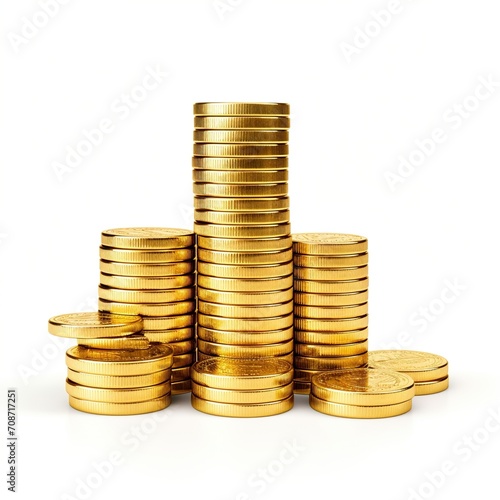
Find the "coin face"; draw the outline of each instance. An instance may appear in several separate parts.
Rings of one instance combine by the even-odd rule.
[[[81,346],[75,346],[70,348],[66,353],[67,357],[79,360],[91,361],[103,363],[131,363],[151,361],[165,357],[173,357],[173,351],[171,347],[165,344],[152,344],[150,348],[146,349],[130,350],[126,351],[118,350],[106,350],[86,348]]]
[[[125,228],[109,229],[102,232],[101,237],[101,241],[102,245],[110,247],[128,249],[163,249],[182,248],[189,247],[194,245],[194,235],[192,231],[186,229],[151,227],[136,227],[134,228]]]
[[[241,377],[245,378],[250,377],[264,377],[287,373],[290,371],[290,364],[284,361],[275,359],[263,360],[255,359],[239,360],[235,360],[220,358],[213,358],[197,363],[194,368],[197,372],[230,377]]]
[[[102,232],[103,235],[108,236],[121,236],[143,238],[168,238],[174,236],[191,236],[193,232],[185,229],[154,227],[136,227],[134,228],[125,228],[109,229]]]
[[[366,241],[365,237],[350,234],[336,233],[301,233],[292,235],[294,241],[301,242],[318,242],[328,244],[348,244],[361,242]]]
[[[326,255],[346,255],[362,253],[366,252],[368,248],[368,243],[366,237],[351,234],[333,233],[300,233],[298,234],[292,234],[294,251],[301,254]]]
[[[290,105],[286,103],[264,102],[200,102],[194,104],[193,109],[194,115],[217,116],[239,116],[270,115],[275,116],[288,115],[290,112]]]

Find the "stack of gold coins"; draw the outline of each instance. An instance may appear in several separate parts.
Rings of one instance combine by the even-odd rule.
[[[368,266],[367,239],[361,236],[333,233],[303,233],[293,235],[294,269],[295,386],[295,392],[306,394],[310,393],[310,384],[312,376],[322,371],[365,367],[368,359]]]
[[[213,415],[232,417],[258,417],[276,415],[290,410],[293,406],[293,367],[289,362],[279,359],[268,358],[248,359],[236,359],[215,357],[195,363],[191,369],[192,387],[192,404],[195,409]]]
[[[412,399],[415,394],[415,387],[412,378],[402,373],[386,370],[362,368],[357,369],[341,370],[319,373],[313,376],[311,380],[311,389],[309,399],[311,407],[319,412],[334,416],[354,418],[380,418],[400,415],[409,411],[412,406]]]
[[[415,389],[416,395],[425,395],[434,394],[446,390],[449,386],[448,362],[444,357],[426,352],[403,350],[381,350],[369,352],[368,359],[368,367],[376,369],[382,369],[395,370],[409,375],[415,381]]]
[[[291,362],[293,358],[293,270],[288,189],[288,149],[289,105],[277,103],[199,103],[194,105],[195,122],[193,167],[195,218],[195,230],[197,236],[198,308],[198,360],[213,357],[247,358],[280,357]]]
[[[66,356],[68,371],[66,386],[70,404],[73,408],[90,413],[113,415],[129,415],[156,411],[167,407],[171,400],[171,369],[173,361],[173,349],[167,345],[150,344],[147,338],[141,334],[143,323],[140,316],[114,314],[102,312],[85,312],[55,316],[49,320],[49,333],[58,336],[77,339],[79,345],[68,349]]]
[[[195,254],[194,233],[190,230],[166,228],[125,228],[102,231],[100,254],[99,310],[111,313],[141,315],[144,323],[144,335],[152,342],[167,343],[174,349],[174,357],[172,376],[172,395],[190,391],[189,369],[195,359]]]

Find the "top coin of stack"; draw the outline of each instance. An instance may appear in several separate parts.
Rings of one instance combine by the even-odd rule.
[[[194,144],[193,169],[195,217],[195,231],[198,236],[198,344],[199,360],[217,356],[241,358],[281,357],[291,362],[293,354],[292,314],[293,310],[293,271],[288,190],[288,147],[289,105],[281,103],[199,103],[194,105]]]

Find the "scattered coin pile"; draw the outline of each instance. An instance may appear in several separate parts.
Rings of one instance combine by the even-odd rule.
[[[293,235],[294,273],[295,381],[295,392],[309,394],[311,387],[311,380],[314,375],[323,371],[363,367],[368,362],[368,243],[366,238],[354,235],[333,233],[303,233]]]
[[[101,236],[100,261],[99,310],[119,314],[135,314],[143,316],[144,334],[150,342],[168,343],[174,351],[174,357],[172,373],[172,395],[190,391],[189,370],[195,359],[195,252],[194,235],[192,231],[182,229],[162,228],[124,228],[103,231]]]

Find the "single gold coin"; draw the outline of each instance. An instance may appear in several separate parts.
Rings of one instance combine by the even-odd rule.
[[[292,249],[274,252],[224,252],[202,249],[204,248],[198,248],[198,260],[211,263],[217,264],[240,265],[238,266],[257,265],[280,264],[291,262],[292,254]]]
[[[253,319],[260,318],[269,318],[286,315],[293,312],[293,301],[279,304],[260,305],[252,306],[230,305],[212,303],[199,300],[198,305],[198,311],[199,313],[228,318],[238,318],[242,319],[247,318]]]
[[[194,247],[188,248],[169,250],[139,250],[117,249],[112,247],[100,246],[99,251],[99,255],[101,259],[115,262],[144,264],[153,263],[170,263],[190,260],[195,257],[195,251]]]
[[[347,405],[338,403],[334,403],[317,398],[311,392],[310,397],[310,406],[317,411],[323,413],[334,416],[350,418],[383,418],[395,416],[403,414],[411,410],[412,404],[412,399],[398,404],[383,406],[363,406]]]
[[[368,302],[368,292],[366,289],[365,291],[342,294],[325,294],[301,292],[294,292],[294,302],[296,305],[300,305],[324,307],[337,307],[350,306],[362,304]]]
[[[302,330],[320,332],[341,332],[362,329],[368,327],[368,315],[344,319],[319,319],[297,318],[295,320],[294,325],[297,330]]]
[[[273,224],[290,222],[290,210],[262,212],[222,212],[206,210],[195,210],[194,216],[195,222],[202,222],[214,224],[233,225]]]
[[[330,269],[334,269],[353,268],[368,265],[368,253],[363,253],[351,255],[332,256],[310,255],[305,255],[296,253],[294,256],[294,263],[296,266],[313,268]]]
[[[315,319],[337,319],[350,318],[362,316],[368,314],[368,303],[353,306],[333,307],[304,306],[298,305],[294,305],[294,315],[297,317]]]
[[[304,331],[295,329],[295,338],[296,342],[307,344],[332,345],[340,345],[349,344],[357,342],[362,342],[368,340],[368,328],[363,328],[358,330],[339,332]]]
[[[209,183],[195,182],[193,185],[193,194],[200,196],[230,198],[239,197],[246,198],[263,197],[262,198],[288,196],[288,182],[260,184],[225,184]]]
[[[191,381],[192,380],[188,379],[187,380],[183,380],[174,382],[171,383],[172,391],[172,395],[174,396],[191,392]]]
[[[253,279],[223,278],[200,275],[198,275],[198,286],[215,290],[227,291],[246,292],[251,291],[255,292],[281,290],[289,288],[293,285],[293,277],[291,276],[265,279]]]
[[[263,278],[272,278],[288,276],[293,272],[293,262],[291,261],[287,263],[279,264],[255,265],[256,266],[247,265],[249,266],[229,265],[217,264],[198,261],[197,272],[206,276],[210,276],[226,278],[256,279]]]
[[[290,233],[290,223],[259,225],[223,225],[194,222],[195,231],[198,235],[217,238],[234,238],[238,239],[253,238],[271,238],[288,236]]]
[[[294,356],[294,365],[296,369],[311,370],[334,370],[350,368],[356,368],[366,366],[368,359],[367,352],[358,355],[335,357],[316,357]]]
[[[171,378],[172,382],[185,381],[183,380],[189,379],[190,381],[190,377],[191,365],[177,368],[173,368],[172,371]]]
[[[278,304],[287,302],[293,299],[293,289],[289,288],[284,290],[280,290],[268,292],[226,292],[198,287],[198,297],[199,301],[204,301],[219,304],[236,305],[257,306]]]
[[[174,354],[174,361],[176,356],[183,354],[187,354],[192,352],[196,348],[194,337],[186,340],[168,343],[173,350]]]
[[[294,278],[300,280],[307,280],[324,281],[328,282],[333,281],[344,281],[364,278],[368,276],[368,266],[362,266],[353,268],[331,269],[318,268],[298,267],[294,267]]]
[[[410,376],[401,373],[388,370],[374,370],[366,368],[358,368],[347,370],[340,370],[321,373],[313,376],[312,381],[311,393],[319,399],[341,404],[361,406],[382,406],[402,403],[412,399],[415,394],[415,385]]]
[[[186,315],[173,316],[159,317],[143,317],[144,329],[143,334],[149,338],[148,335],[155,332],[163,332],[182,329],[184,334],[186,327],[193,327],[195,323],[195,314],[190,314]]]
[[[129,403],[145,401],[161,397],[171,392],[170,381],[147,387],[136,388],[118,389],[97,388],[80,385],[68,379],[66,381],[66,392],[72,397],[89,401],[93,401],[113,403]]]
[[[258,102],[202,102],[194,104],[193,109],[194,115],[211,116],[246,116],[244,117],[252,116],[269,115],[276,116],[289,115],[290,111],[290,105],[286,103]]]
[[[123,315],[100,312],[80,312],[55,316],[49,319],[48,324],[48,331],[53,335],[69,338],[86,339],[93,339],[103,337],[121,337],[140,332],[143,328],[143,322],[140,316]]]
[[[287,116],[224,116],[194,116],[194,125],[195,129],[215,130],[234,129],[285,130],[290,127],[290,118]]]
[[[368,242],[366,237],[356,235],[337,233],[300,233],[292,235],[294,244],[293,243],[294,253],[310,255],[349,255],[368,252]]]
[[[284,169],[278,170],[258,170],[230,171],[193,169],[192,176],[193,181],[203,183],[230,184],[236,185],[241,184],[274,184],[288,182],[288,170]]]
[[[404,373],[412,377],[415,382],[427,382],[446,377],[448,374],[448,361],[441,356],[425,352],[404,350],[380,350],[369,352],[369,368],[392,370]]]
[[[276,359],[285,361],[293,365],[293,351],[288,354],[279,356],[263,356],[259,358],[252,358],[255,359],[260,359],[264,360],[271,359]],[[201,361],[214,358],[235,359],[250,359],[248,358],[236,358],[228,356],[218,356],[210,355],[206,354],[201,351],[198,351],[198,361]]]
[[[279,330],[287,328],[293,325],[293,314],[290,314],[278,317],[270,318],[247,318],[243,320],[238,318],[228,318],[212,316],[200,313],[198,313],[198,324],[204,327],[218,330],[241,331],[252,331],[259,332],[271,330]]]
[[[231,345],[208,342],[198,338],[198,347],[199,351],[212,356],[218,356],[236,358],[256,358],[278,356],[285,356],[293,351],[293,340],[290,340],[275,344],[267,344],[251,346]]]
[[[220,344],[236,346],[254,346],[270,344],[275,344],[289,341],[293,339],[293,328],[291,327],[280,330],[259,332],[239,332],[206,328],[202,326],[198,326],[198,340]]]
[[[164,409],[170,405],[171,401],[171,394],[167,394],[158,398],[147,401],[136,402],[132,403],[121,403],[103,402],[91,401],[75,398],[69,395],[69,402],[70,406],[77,410],[88,413],[103,415],[131,415],[148,413],[158,411]]]
[[[117,337],[86,339],[77,339],[79,345],[90,348],[101,349],[126,350],[146,349],[150,347],[150,341],[141,333],[134,334],[123,337]]]
[[[273,144],[267,143],[224,144],[193,143],[193,156],[214,157],[271,157],[288,156],[289,148],[287,143],[277,143]]]
[[[182,354],[174,355],[173,362],[173,366],[172,364],[173,369],[189,366],[190,366],[195,362],[195,358],[194,353],[184,353],[186,354]]]
[[[333,345],[317,344],[307,344],[296,342],[294,351],[297,356],[316,357],[340,357],[358,355],[367,352],[368,348],[368,341],[364,340],[364,341],[355,342],[348,344]]]
[[[191,378],[195,383],[209,387],[218,389],[241,390],[254,390],[271,389],[290,384],[293,380],[293,368],[291,364],[278,358],[252,359],[238,359],[218,357],[196,362],[191,369]]]
[[[195,268],[194,260],[174,263],[154,264],[146,264],[124,263],[114,262],[100,259],[100,269],[101,273],[105,273],[122,276],[131,276],[146,277],[150,276],[155,277],[173,276],[178,275],[183,275],[194,272]]]
[[[419,396],[422,395],[428,395],[438,393],[448,389],[449,385],[449,378],[447,375],[446,377],[431,381],[425,382],[415,382],[415,395]]]
[[[143,333],[150,342],[172,343],[185,341],[194,338],[194,318],[191,316],[192,319],[191,326],[186,327],[182,328],[176,328],[168,330],[157,330],[143,331]]]
[[[75,371],[68,368],[67,378],[77,384],[90,387],[114,389],[140,388],[165,383],[169,381],[171,377],[171,368],[142,375],[129,376],[117,375],[102,375]]]
[[[160,277],[142,277],[120,276],[104,273],[100,273],[100,283],[103,285],[115,288],[133,290],[148,290],[152,289],[156,290],[163,289],[177,289],[185,287],[192,287],[195,283],[195,275],[194,272],[184,275]]]
[[[217,212],[242,212],[246,213],[255,212],[259,213],[264,212],[280,211],[289,209],[290,205],[290,201],[288,196],[261,198],[227,198],[217,197],[195,196],[194,201],[194,206],[195,210],[205,210]]]
[[[111,301],[99,298],[98,303],[99,310],[112,313],[137,315],[136,314],[151,316],[175,316],[187,314],[195,311],[195,301],[193,300],[176,302],[154,303],[128,303]]]
[[[293,391],[293,383],[277,388],[261,390],[251,390],[239,391],[223,389],[216,389],[192,382],[192,393],[197,397],[204,400],[223,403],[246,404],[250,404],[269,403],[286,399],[292,395]]]
[[[295,380],[294,381],[294,393],[297,394],[305,395],[309,395],[311,387],[311,383],[310,382],[306,382]]]
[[[304,280],[294,279],[294,290],[300,292],[322,294],[341,294],[365,291],[368,290],[369,279],[367,277],[362,279],[358,279],[345,281],[320,281]]]
[[[111,301],[139,304],[145,304],[167,302],[177,302],[194,299],[196,295],[194,286],[176,289],[140,290],[130,290],[114,288],[99,284],[98,291],[99,298]]]
[[[198,237],[198,251],[204,249],[216,251],[235,252],[249,252],[264,253],[290,250],[291,246],[291,237],[289,236],[270,238],[235,239],[230,239],[207,237],[200,235]]]
[[[223,144],[256,143],[254,144],[267,143],[287,143],[289,140],[288,130],[207,130],[202,130],[198,129],[193,131],[193,142],[198,143]]]
[[[164,250],[191,247],[194,245],[194,235],[192,231],[186,229],[147,227],[138,227],[134,228],[124,228],[104,230],[101,234],[101,245],[109,247],[127,249],[141,249],[145,250],[152,249],[160,249]]]
[[[116,351],[109,350],[91,349],[79,346],[75,346],[68,349],[66,353],[66,361],[67,367],[74,371],[104,375],[122,375],[126,376],[150,374],[154,372],[168,369],[172,367],[173,359],[173,350],[167,344],[153,344],[149,349],[145,349],[125,351],[120,350]]]
[[[254,157],[215,157],[193,156],[192,159],[192,167],[196,169],[217,170],[273,170],[288,169],[288,157],[284,156],[262,158]]]

